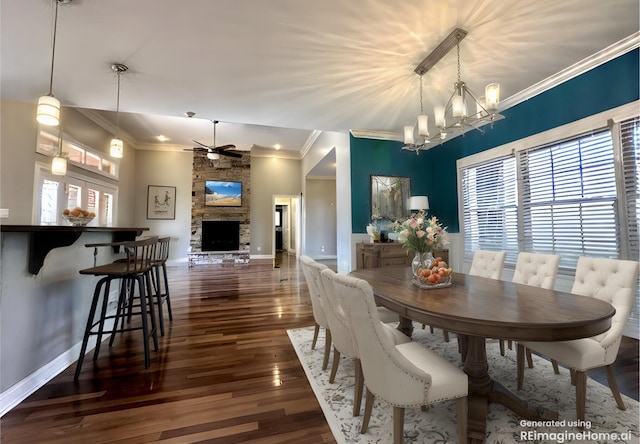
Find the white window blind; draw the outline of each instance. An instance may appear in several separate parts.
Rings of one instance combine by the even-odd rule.
[[[527,252],[561,254],[561,267],[575,268],[579,256],[619,258],[619,234],[616,210],[616,181],[611,133],[608,129],[596,133],[577,137],[545,146],[523,150],[518,153],[519,168],[521,180],[522,249]]]
[[[640,260],[640,239],[638,230],[640,210],[640,118],[636,117],[622,122],[620,126],[620,142],[622,154],[622,181],[624,189],[625,207],[627,226],[627,237],[626,244],[628,248],[629,259]]]
[[[463,215],[465,260],[470,262],[475,250],[507,251],[507,262],[515,263],[518,253],[517,188],[516,165],[515,157],[511,155],[495,159],[485,163],[464,168],[461,175],[462,183]]]

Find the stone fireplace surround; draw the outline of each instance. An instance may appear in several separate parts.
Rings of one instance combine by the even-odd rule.
[[[219,161],[211,161],[206,158],[206,153],[198,151],[193,153],[192,186],[192,202],[191,235],[189,259],[189,266],[201,263],[226,264],[249,264],[250,232],[250,197],[251,193],[250,174],[251,153],[246,151],[242,151],[243,158],[234,158],[222,156]],[[202,225],[202,221],[239,221],[239,251],[218,251],[202,252]],[[242,182],[242,207],[221,207],[205,206],[205,180],[213,180]]]

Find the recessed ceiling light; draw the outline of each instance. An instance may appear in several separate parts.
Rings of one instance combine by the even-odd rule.
[[[162,142],[169,140],[167,137],[161,134],[162,135],[157,136],[157,139]]]
[[[275,144],[274,147],[277,151],[278,150],[281,148],[281,145],[279,144]]]

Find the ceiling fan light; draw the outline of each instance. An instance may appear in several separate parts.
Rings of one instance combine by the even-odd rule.
[[[113,138],[110,143],[110,153],[111,157],[116,158],[122,158],[123,156],[123,142],[121,139],[117,138]]]
[[[60,101],[51,95],[40,96],[38,102],[36,120],[43,125],[52,126],[59,126],[60,110]]]
[[[66,158],[58,156],[57,156],[52,159],[51,168],[51,173],[54,175],[66,175],[67,169],[67,162]]]
[[[216,153],[209,151],[207,154],[207,158],[210,160],[219,160],[220,156],[218,153]]]

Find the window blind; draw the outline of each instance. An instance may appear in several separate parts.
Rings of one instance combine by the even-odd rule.
[[[465,260],[471,261],[475,250],[507,251],[506,261],[512,263],[516,262],[518,251],[518,234],[517,181],[515,157],[511,155],[493,160],[489,162],[463,169],[461,173],[462,187],[464,239],[464,252]]]
[[[619,258],[619,240],[616,210],[616,181],[611,133],[608,129],[544,146],[523,150],[518,153],[519,169],[522,183],[521,192],[522,237],[523,251],[538,253],[561,254],[561,266],[575,268],[579,256]]]
[[[636,117],[622,122],[620,126],[620,142],[622,153],[622,179],[624,190],[627,227],[627,243],[629,251],[629,259],[640,260],[640,239],[638,231],[640,207],[640,118]]]

